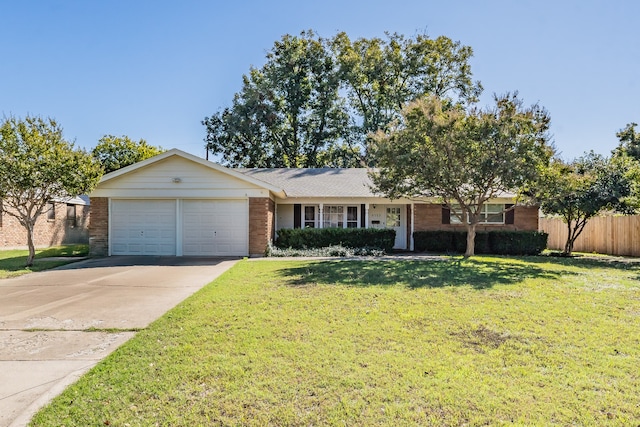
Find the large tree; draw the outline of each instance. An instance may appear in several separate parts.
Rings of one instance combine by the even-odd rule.
[[[74,144],[64,139],[62,129],[55,120],[28,116],[23,120],[12,117],[4,120],[0,128],[0,199],[4,206],[4,213],[16,218],[26,230],[29,253],[26,266],[34,265],[35,249],[33,238],[34,225],[41,214],[46,211],[47,204],[53,201],[62,201],[90,191],[97,183],[102,174],[100,166],[88,152],[75,148]]]
[[[379,168],[371,174],[376,190],[390,198],[434,198],[445,204],[467,229],[466,257],[474,255],[475,231],[486,202],[507,193],[524,194],[537,182],[544,167],[548,164],[553,152],[548,136],[549,118],[545,110],[537,105],[525,108],[515,93],[495,98],[495,106],[484,109],[453,104],[434,96],[425,97],[407,106],[403,111],[403,120],[395,125],[388,133],[378,132],[371,142],[371,149]],[[525,200],[523,195],[517,201]]]
[[[634,209],[634,188],[633,177],[638,174],[637,165],[626,156],[615,156],[607,158],[591,152],[568,163],[556,159],[545,172],[544,177],[538,189],[538,198],[542,201],[541,208],[545,214],[559,216],[567,226],[567,238],[562,254],[566,256],[571,255],[576,240],[580,235],[590,219],[604,211],[615,211],[625,213],[631,213]]]
[[[370,132],[385,128],[399,115],[404,104],[426,94],[432,94],[462,102],[474,101],[481,90],[480,84],[472,81],[469,61],[472,49],[444,37],[433,39],[423,36],[409,38],[396,34],[387,35],[386,39],[359,39],[352,42],[345,33],[339,33],[332,39],[324,39],[309,31],[296,36],[286,35],[274,44],[263,67],[251,69],[248,75],[244,76],[242,90],[235,95],[232,106],[204,119],[207,149],[229,166],[262,167],[291,167],[358,166],[367,160],[365,139]]]
[[[464,103],[476,101],[482,90],[480,83],[473,81],[469,61],[473,54],[472,48],[443,36],[432,39],[424,35],[408,38],[398,33],[386,34],[386,38],[362,38],[351,41],[345,32],[336,35],[331,42],[331,47],[338,60],[343,85],[348,95],[348,101],[354,116],[358,118],[360,135],[366,135],[379,129],[386,130],[392,121],[399,118],[403,107],[408,103],[422,96],[429,94],[444,98],[451,98]]]
[[[104,135],[99,141],[97,146],[92,150],[92,154],[103,167],[104,173],[108,173],[157,155],[165,151],[163,148],[148,144],[143,138],[136,142],[127,136],[118,137],[111,135]]]
[[[257,167],[316,167],[337,161],[342,166],[352,166],[358,163],[358,153],[351,148],[348,129],[349,118],[339,93],[340,81],[337,74],[335,61],[325,47],[325,41],[311,32],[304,32],[299,36],[287,35],[277,42],[267,56],[267,63],[260,69],[252,68],[248,76],[244,76],[242,90],[234,96],[233,106],[206,118],[203,122],[207,129],[207,149],[213,153],[221,156],[224,163],[234,166]]]

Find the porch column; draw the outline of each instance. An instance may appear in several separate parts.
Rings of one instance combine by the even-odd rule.
[[[318,228],[323,228],[323,203],[320,203],[319,206],[319,221]]]
[[[369,203],[366,203],[365,206],[365,228],[368,229],[369,227]]]
[[[415,227],[414,229],[415,219],[415,204],[413,201],[411,204],[411,224],[410,231],[411,229],[410,239],[409,251],[414,251],[414,236],[413,238]]]

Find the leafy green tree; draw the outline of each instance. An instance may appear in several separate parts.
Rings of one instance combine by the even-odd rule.
[[[132,140],[127,136],[118,137],[111,135],[105,135],[99,141],[98,145],[92,150],[92,154],[103,167],[104,173],[108,173],[130,165],[154,156],[165,151],[163,148],[150,145],[142,138],[137,142]]]
[[[620,142],[615,154],[625,154],[636,160],[640,161],[640,134],[635,129],[637,125],[636,123],[628,123],[625,128],[620,130],[616,135],[619,138]]]
[[[481,91],[480,84],[472,81],[469,61],[472,49],[442,36],[432,40],[425,36],[409,38],[396,34],[387,35],[386,39],[359,39],[352,42],[344,32],[329,40],[318,37],[312,30],[298,36],[284,35],[267,55],[267,62],[261,69],[251,68],[250,73],[243,77],[243,88],[235,95],[232,106],[204,119],[206,148],[228,165],[250,167],[286,167],[359,166],[367,159],[366,135],[379,129],[386,129],[391,121],[399,117],[401,109],[407,103],[427,93],[467,103],[475,100]]]
[[[5,207],[4,212],[16,218],[26,230],[29,253],[26,265],[33,266],[35,251],[33,237],[34,225],[41,214],[46,211],[47,204],[52,201],[62,201],[90,191],[98,182],[102,174],[100,166],[88,152],[74,148],[74,144],[63,139],[62,129],[55,120],[27,116],[24,120],[13,118],[5,119],[0,127],[0,198]]]
[[[243,76],[243,88],[234,98],[232,107],[205,119],[203,123],[207,129],[207,149],[215,154],[221,155],[227,165],[250,167],[323,167],[327,162],[339,162],[343,166],[353,166],[359,162],[358,153],[352,149],[348,131],[349,118],[339,93],[340,81],[337,74],[335,61],[325,47],[325,41],[310,31],[302,33],[299,37],[287,35],[277,42],[267,56],[267,63],[260,69],[252,68],[248,76]]]
[[[540,177],[541,170],[548,165],[553,152],[548,136],[549,118],[545,110],[536,105],[525,109],[515,93],[495,98],[495,106],[485,109],[464,106],[441,100],[435,96],[425,97],[404,108],[402,124],[398,124],[387,133],[379,131],[371,141],[371,150],[380,169],[371,174],[376,190],[391,198],[407,197],[436,198],[448,206],[466,227],[467,237],[466,257],[474,255],[475,233],[485,203],[491,199],[509,193],[519,193],[518,203],[525,200],[524,194],[532,188]]]
[[[396,33],[386,35],[386,39],[379,38],[350,40],[346,33],[342,32],[333,37],[331,46],[337,58],[352,114],[358,118],[360,123],[359,135],[366,135],[381,129],[386,130],[392,121],[401,117],[402,108],[408,103],[428,94],[443,98],[451,98],[463,102],[475,102],[482,91],[481,83],[473,81],[469,61],[473,53],[471,47],[462,45],[444,36],[433,39],[421,34],[411,39]]]
[[[559,216],[567,226],[567,238],[562,254],[570,257],[576,240],[580,235],[590,219],[605,211],[615,211],[625,213],[632,213],[635,206],[633,177],[639,173],[631,160],[623,156],[608,158],[591,152],[568,163],[556,159],[545,172],[544,177],[540,186],[538,198],[542,201],[541,208],[545,214]]]

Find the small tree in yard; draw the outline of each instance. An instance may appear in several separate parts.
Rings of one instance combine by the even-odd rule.
[[[447,205],[467,228],[467,243],[465,257],[474,256],[475,232],[484,204],[489,200],[507,192],[521,192],[532,187],[548,164],[553,151],[548,141],[549,118],[545,110],[536,105],[525,109],[516,94],[495,97],[495,106],[487,109],[465,108],[434,97],[424,98],[406,107],[403,113],[403,121],[388,133],[379,132],[372,138],[371,149],[380,168],[371,174],[376,190],[390,198],[407,197],[422,197],[437,198]]]
[[[47,204],[54,200],[64,200],[89,191],[96,185],[102,174],[100,166],[89,154],[82,150],[75,149],[73,144],[63,139],[61,127],[53,120],[27,116],[24,120],[13,118],[5,119],[0,128],[0,199],[5,207],[4,212],[16,218],[26,230],[29,253],[26,264],[32,267],[35,255],[33,237],[34,225],[41,214],[46,211]]]
[[[165,151],[163,148],[148,144],[143,138],[137,142],[132,140],[127,136],[118,137],[111,135],[104,135],[99,141],[98,145],[92,150],[92,154],[103,167],[104,173],[108,173],[160,154]]]
[[[609,159],[592,152],[569,163],[555,160],[546,172],[539,190],[539,197],[542,201],[541,208],[545,214],[557,215],[566,223],[568,235],[562,254],[570,257],[576,240],[581,234],[589,220],[604,211],[615,211],[625,213],[631,213],[634,209],[634,190],[633,177],[638,174],[637,167],[628,156],[615,156]]]

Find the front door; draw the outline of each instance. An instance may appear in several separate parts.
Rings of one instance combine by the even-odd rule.
[[[406,235],[404,221],[402,214],[404,210],[402,206],[386,206],[386,227],[389,228],[394,229],[396,232],[394,248],[397,249],[406,249]]]

